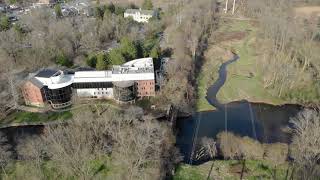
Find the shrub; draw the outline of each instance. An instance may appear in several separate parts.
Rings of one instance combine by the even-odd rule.
[[[129,61],[133,59],[136,59],[137,57],[137,49],[133,41],[126,37],[123,37],[120,42],[121,46],[120,49],[121,53],[125,58],[128,62]]]
[[[264,149],[262,145],[257,141],[249,137],[241,137],[237,136],[232,133],[228,132],[222,132],[217,135],[217,139],[219,146],[221,154],[225,159],[242,159],[242,158],[250,160],[258,160],[263,159]]]
[[[108,64],[111,65],[120,65],[124,63],[125,62],[125,58],[124,58],[121,53],[118,49],[114,49],[110,51],[107,57],[108,59]]]
[[[56,56],[56,63],[62,66],[71,67],[73,65],[72,61],[69,60],[65,55],[61,54],[60,54]]]
[[[55,12],[57,18],[61,18],[63,16],[62,13],[62,12],[60,4],[57,4],[57,6],[56,4],[54,8]]]
[[[9,19],[7,16],[3,16],[2,18],[1,16],[0,22],[0,26],[1,30],[8,30],[10,28],[10,24]]]
[[[95,68],[97,63],[97,59],[96,55],[89,55],[86,60],[86,64],[91,67]]]
[[[106,54],[103,53],[99,53],[96,57],[96,69],[99,70],[104,70],[108,68],[107,58]]]
[[[259,160],[263,159],[264,149],[262,145],[262,144],[255,140],[251,138],[247,137],[243,137],[242,139],[241,137],[241,144],[243,155],[245,159],[255,160]]]
[[[281,164],[282,164],[287,160],[288,154],[288,145],[283,143],[276,143],[272,144],[264,144],[264,159],[271,162],[272,163],[276,165]]]
[[[221,154],[225,159],[236,159],[241,157],[241,149],[238,147],[241,147],[240,140],[241,139],[232,133],[228,132],[222,132],[217,135],[217,142],[218,142]]]

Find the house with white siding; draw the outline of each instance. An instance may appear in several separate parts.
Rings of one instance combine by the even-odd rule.
[[[134,21],[146,23],[148,23],[150,18],[151,18],[155,15],[155,11],[151,10],[132,9],[127,9],[124,13],[124,18],[132,17]]]

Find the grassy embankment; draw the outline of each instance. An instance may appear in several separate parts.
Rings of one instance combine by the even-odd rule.
[[[51,112],[41,113],[22,111],[17,111],[0,120],[0,127],[2,126],[18,124],[35,124],[40,123],[38,124],[45,123],[55,121],[62,121],[71,119],[74,113],[80,112],[85,109],[89,108],[93,110],[101,112],[105,111],[105,109],[110,108],[112,108],[118,110],[124,107],[111,100],[93,100],[95,101],[90,100],[83,103],[72,106],[71,109],[65,111],[57,112]]]
[[[6,174],[2,176],[5,179],[23,179],[23,176],[27,174],[27,175],[31,175],[30,179],[36,178],[34,179],[36,179],[43,175],[42,179],[77,179],[77,177],[70,176],[68,177],[63,177],[59,172],[56,167],[57,165],[55,164],[51,161],[46,161],[42,163],[41,162],[40,169],[36,169],[33,165],[30,165],[31,162],[22,161],[18,161],[13,164],[10,164],[6,171]],[[110,165],[110,161],[111,161],[109,157],[101,157],[100,159],[96,159],[89,162],[88,161],[89,173],[94,174],[96,179],[104,179],[104,177],[112,177],[117,170],[114,166]]]
[[[240,161],[232,160],[222,161],[224,160],[215,160],[214,163],[213,171],[210,179],[215,179],[214,177],[222,179],[231,180],[236,180],[240,178],[240,173],[242,168],[242,164],[240,164]],[[176,180],[202,180],[207,179],[208,174],[212,164],[212,161],[211,161],[198,166],[183,165],[179,166],[177,171],[173,179]],[[273,165],[267,162],[263,161],[255,161],[251,160],[246,162],[246,166],[244,175],[244,179],[254,180],[255,179],[272,179],[274,171]],[[277,168],[276,175],[277,179],[284,179],[286,175],[287,165],[288,164],[278,165]]]
[[[71,118],[72,117],[72,113],[70,111],[60,112],[56,112],[40,113],[28,112],[22,111],[18,111],[11,114],[2,120],[0,122],[0,127],[6,125],[11,124],[26,123],[42,123],[59,120],[66,120]]]
[[[259,53],[255,52],[257,29],[250,21],[237,21],[229,20],[220,27],[216,35],[212,41],[215,42],[208,49],[205,62],[198,78],[198,88],[197,111],[213,110],[214,108],[205,100],[206,93],[206,89],[217,79],[219,67],[224,60],[225,62],[228,58],[224,57],[227,51],[233,50],[237,52],[240,57],[238,61],[228,66],[228,74],[226,82],[217,95],[217,97],[221,102],[225,103],[233,101],[245,99],[254,102],[264,102],[272,104],[279,104],[283,103],[283,100],[273,96],[263,87],[261,74],[259,71],[258,65]],[[224,53],[220,52],[224,50]]]

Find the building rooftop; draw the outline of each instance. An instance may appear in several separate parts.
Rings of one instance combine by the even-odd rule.
[[[114,84],[114,85],[121,88],[126,88],[134,85],[134,81],[116,81],[112,83]]]
[[[49,78],[54,75],[58,72],[58,70],[48,69],[47,69],[43,69],[41,70],[34,76],[37,77]]]
[[[151,15],[151,17],[154,13],[154,11],[152,10],[147,10],[133,9],[127,9],[125,12],[125,13],[130,14],[134,14],[139,12],[140,14],[147,15]]]
[[[30,79],[30,82],[34,85],[38,87],[40,89],[45,86],[44,85],[44,84],[38,80],[34,77]]]
[[[75,72],[74,81],[79,83],[82,82],[107,82],[124,81],[145,80],[149,80],[154,79],[154,75],[153,60],[152,58],[140,58],[142,59],[138,59],[130,61],[120,66],[113,66],[113,67],[112,71],[87,71]]]
[[[57,89],[71,85],[73,83],[79,83],[102,82],[113,82],[128,81],[150,80],[154,80],[153,58],[142,58],[140,59],[132,60],[120,66],[114,66],[112,70],[102,71],[98,71],[94,70],[90,71],[77,71],[70,73],[57,70],[49,69],[43,69],[38,72],[29,79],[35,85],[40,88],[47,85],[49,89]]]

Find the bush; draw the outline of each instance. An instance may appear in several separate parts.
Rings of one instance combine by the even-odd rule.
[[[89,55],[86,60],[86,64],[91,67],[95,68],[97,63],[97,59],[96,55]]]
[[[120,47],[121,54],[124,56],[127,61],[129,61],[133,59],[136,59],[137,57],[137,49],[133,41],[126,37],[123,37],[120,42],[121,46]]]
[[[111,65],[120,65],[124,63],[125,62],[125,58],[124,58],[121,53],[118,49],[114,49],[110,51],[107,57],[108,59],[108,64]]]
[[[276,165],[281,164],[282,164],[287,160],[288,154],[288,145],[283,143],[275,143],[273,144],[265,144],[263,145],[265,150],[264,155],[264,159],[271,162],[272,163]]]
[[[263,159],[264,152],[264,148],[263,148],[262,144],[255,140],[251,138],[247,137],[243,137],[242,139],[241,137],[241,144],[243,155],[245,159],[255,160],[259,160]]]
[[[57,55],[56,58],[56,63],[62,66],[71,67],[73,65],[72,61],[69,60],[65,55],[61,54],[59,55]]]
[[[143,9],[148,10],[152,10],[153,9],[153,5],[151,0],[144,0],[142,7]]]
[[[6,30],[8,30],[10,28],[10,24],[9,19],[7,16],[2,16],[4,17],[1,17],[0,21],[0,25],[1,31]]]
[[[263,145],[261,144],[257,141],[249,137],[241,137],[237,136],[232,133],[228,132],[229,133],[223,132],[217,135],[220,151],[223,157],[227,159],[241,159],[243,158],[249,160],[259,160],[263,159],[264,151]]]
[[[236,159],[241,158],[241,145],[240,138],[233,134],[234,133],[226,132],[222,132],[217,135],[217,142],[218,142],[221,154],[225,159]]]
[[[99,53],[96,57],[96,69],[99,70],[103,70],[107,69],[109,64],[108,65],[107,58],[106,54],[102,53]]]
[[[63,16],[62,13],[62,12],[60,4],[57,4],[57,6],[56,4],[54,8],[55,12],[57,18],[61,18]]]
[[[106,8],[103,6],[99,6],[95,8],[94,15],[97,19],[103,19],[105,11]]]

